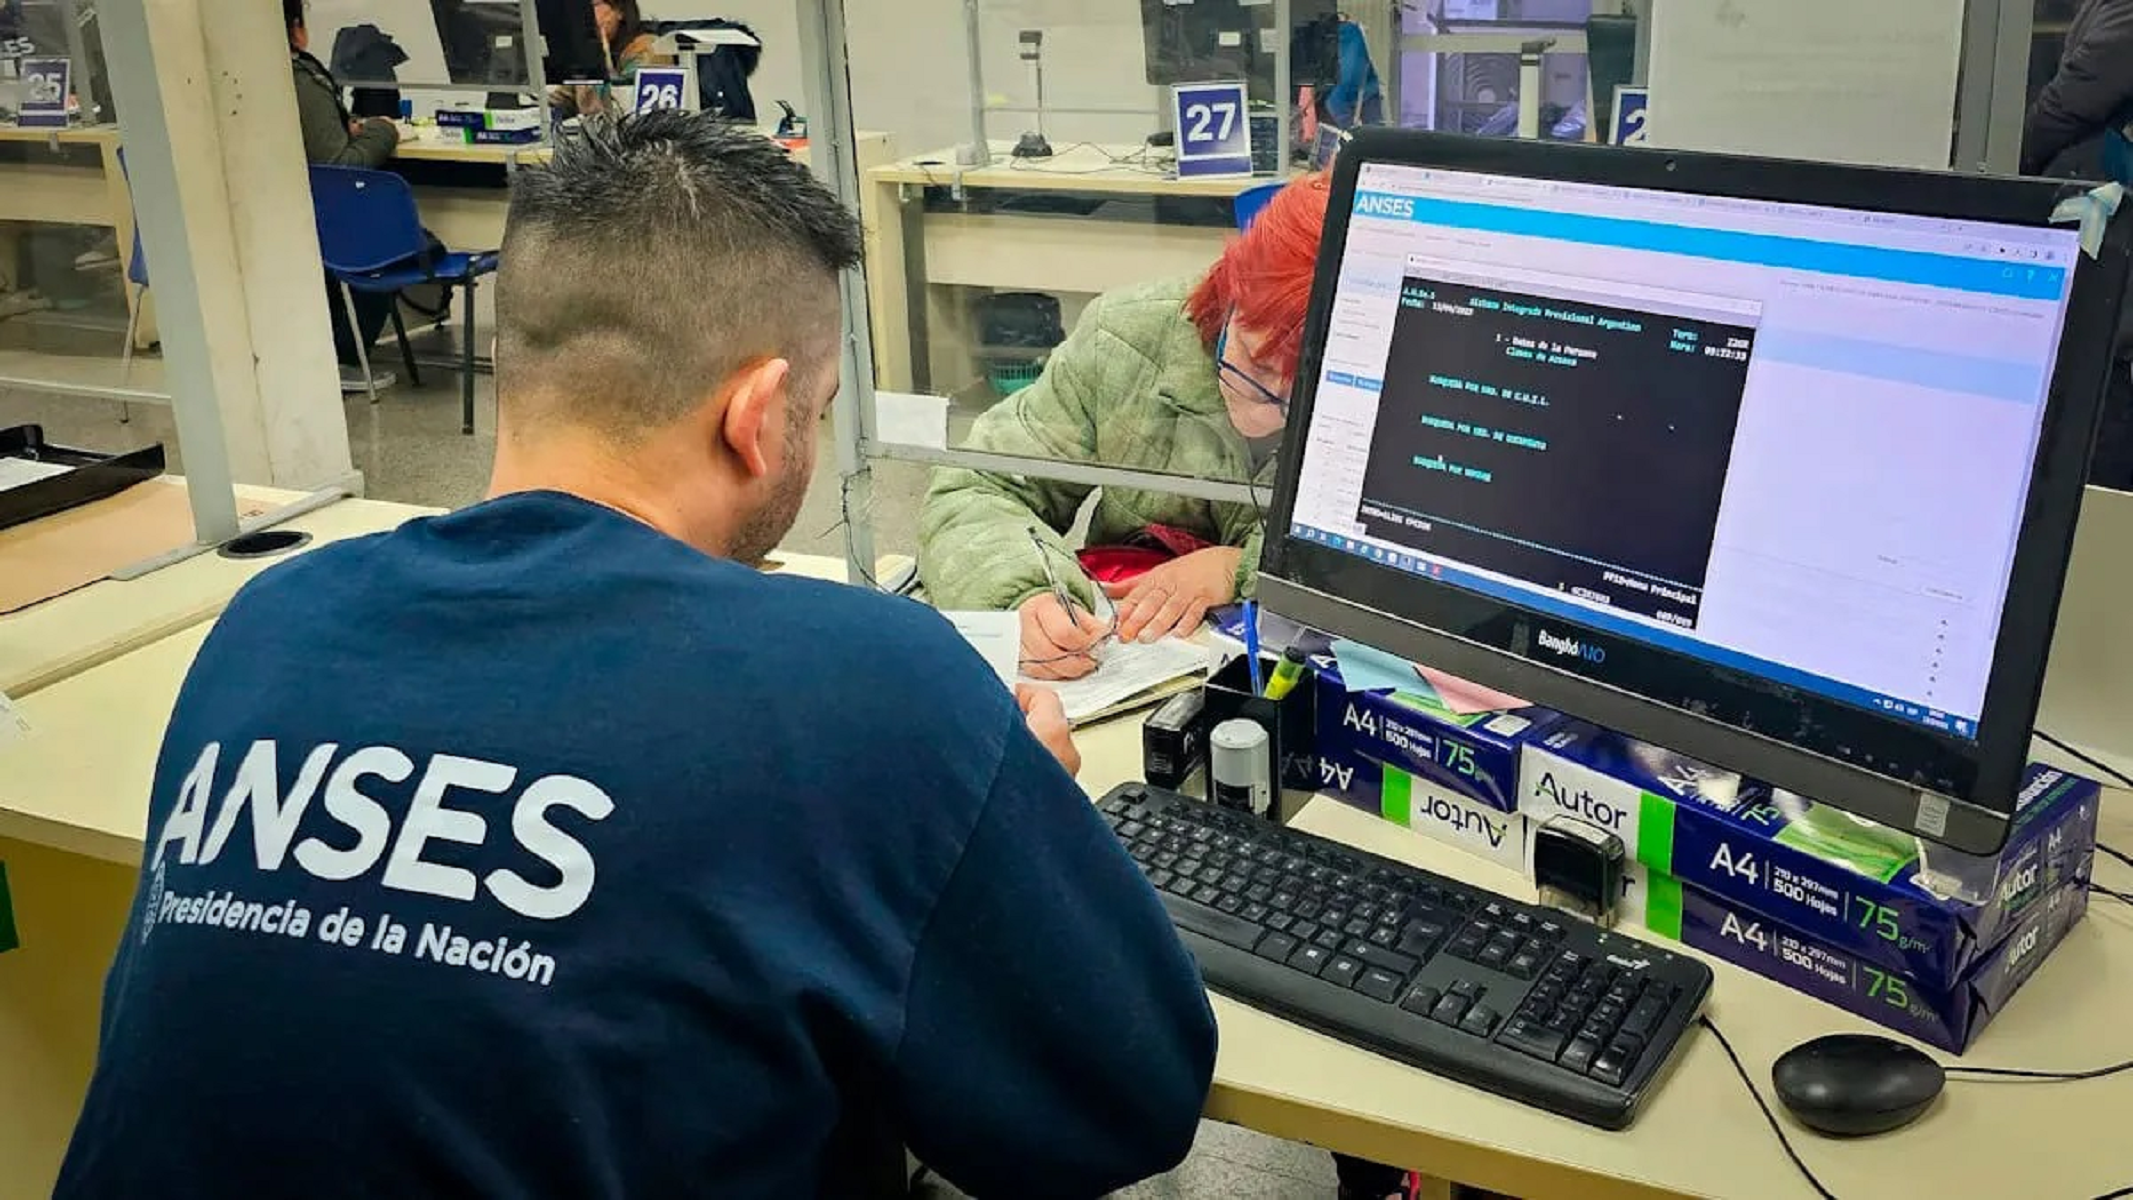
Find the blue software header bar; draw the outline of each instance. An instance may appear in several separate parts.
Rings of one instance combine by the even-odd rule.
[[[1358,192],[1353,209],[1357,216],[1410,220],[1426,224],[1656,252],[2054,302],[2065,294],[2065,268],[2034,265],[2018,266],[1959,256],[1664,223],[1373,192]]]

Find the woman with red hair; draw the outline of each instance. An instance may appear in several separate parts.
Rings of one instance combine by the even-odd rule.
[[[1328,195],[1327,179],[1310,175],[1283,188],[1204,276],[1138,285],[1107,293],[1091,303],[1072,334],[1052,355],[1039,381],[979,417],[965,448],[1034,458],[1081,461],[1207,479],[1270,481],[1296,367]],[[1076,678],[1095,669],[1091,650],[1115,629],[1095,616],[1097,586],[1117,602],[1116,636],[1150,641],[1197,628],[1208,609],[1250,595],[1264,516],[1258,508],[1124,488],[1101,488],[1082,553],[1068,549],[1064,536],[1092,491],[1090,486],[981,471],[937,469],[921,515],[918,566],[930,600],[941,609],[1020,610],[1023,670],[1034,678]],[[1071,611],[1054,596],[1053,579],[1075,595]]]

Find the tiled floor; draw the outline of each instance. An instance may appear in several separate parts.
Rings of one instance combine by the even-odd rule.
[[[384,393],[376,407],[359,395],[345,400],[352,455],[372,498],[448,507],[468,504],[482,495],[493,450],[493,394],[489,377],[477,380],[477,434],[460,435],[458,376],[439,370],[425,373],[423,389],[399,386]],[[1130,1200],[1317,1200],[1335,1195],[1330,1159],[1321,1151],[1212,1122],[1203,1125],[1193,1154],[1178,1171],[1121,1192]],[[48,394],[0,385],[0,428],[38,422],[56,443],[99,449],[129,448],[159,439],[171,450],[173,471],[183,471],[168,408],[135,405],[131,424],[120,424],[118,406],[106,401]],[[927,480],[924,467],[885,462],[876,468],[873,510],[878,553],[910,552],[915,546],[916,510]],[[817,474],[801,515],[785,545],[794,551],[841,555],[843,547],[836,461],[825,421]]]

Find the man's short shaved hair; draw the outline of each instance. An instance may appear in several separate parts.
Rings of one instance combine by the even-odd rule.
[[[859,261],[862,243],[858,221],[778,144],[749,128],[678,110],[656,110],[611,120],[595,117],[558,141],[550,164],[515,172],[499,271],[497,377],[499,403],[527,428],[550,422],[586,427],[629,442],[682,418],[744,365],[774,357],[793,362],[793,392],[825,385],[821,372],[836,370],[841,327],[837,273]]]

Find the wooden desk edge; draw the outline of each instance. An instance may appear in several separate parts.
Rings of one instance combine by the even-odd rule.
[[[0,839],[7,839],[113,864],[135,871],[141,865],[145,844],[145,832],[121,834],[26,814],[0,806]]]
[[[1392,1123],[1370,1115],[1217,1080],[1204,1110],[1204,1117],[1341,1153],[1421,1171],[1424,1175],[1513,1196],[1575,1196],[1582,1200],[1694,1200],[1694,1195],[1504,1148],[1469,1141],[1432,1130]]]
[[[19,676],[0,680],[0,691],[17,702],[43,689],[60,683],[219,616],[234,596],[223,596],[175,613],[166,615],[130,628],[106,641],[65,657],[55,659]]]

